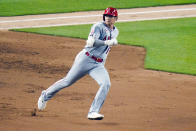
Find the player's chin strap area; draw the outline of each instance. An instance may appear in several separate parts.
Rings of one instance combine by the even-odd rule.
[[[93,55],[92,55],[88,52],[85,53],[85,54],[97,62],[103,62],[103,59],[96,57]]]

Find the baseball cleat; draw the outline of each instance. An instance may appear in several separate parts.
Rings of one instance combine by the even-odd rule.
[[[38,100],[38,109],[40,110],[44,110],[46,106],[47,101],[44,100],[45,91],[42,91],[41,95]]]
[[[96,112],[91,112],[93,113],[89,113],[87,117],[89,120],[102,120],[104,117],[105,116]]]

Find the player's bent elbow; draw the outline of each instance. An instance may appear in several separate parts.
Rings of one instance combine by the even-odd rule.
[[[86,42],[86,46],[89,47],[93,47],[95,40],[93,37],[88,37],[88,40]]]

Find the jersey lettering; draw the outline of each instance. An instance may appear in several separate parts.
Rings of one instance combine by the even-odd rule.
[[[111,37],[109,36],[107,37],[106,35],[103,40],[106,41],[104,40],[111,40]],[[107,38],[108,39],[106,39],[106,38]]]

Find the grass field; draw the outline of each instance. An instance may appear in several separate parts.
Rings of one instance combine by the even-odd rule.
[[[109,6],[112,6],[118,8],[131,8],[140,7],[157,6],[170,5],[189,4],[196,3],[196,0],[105,0],[85,0],[87,1],[81,0],[0,0],[0,16],[8,16],[25,15],[36,14],[55,13],[68,12],[81,11],[98,10],[102,10]]]
[[[196,48],[195,44],[196,38],[196,18],[182,18],[178,19],[161,20],[151,21],[132,22],[124,23],[116,23],[116,25],[120,31],[120,36],[119,34],[118,40],[120,43],[145,47],[147,50],[147,55],[145,61],[145,68],[150,69],[187,74],[196,75]],[[56,27],[38,28],[20,29],[16,29],[16,31],[32,32],[36,33],[63,36],[79,38],[86,39],[88,35],[91,25],[81,25],[77,26],[68,26]]]

